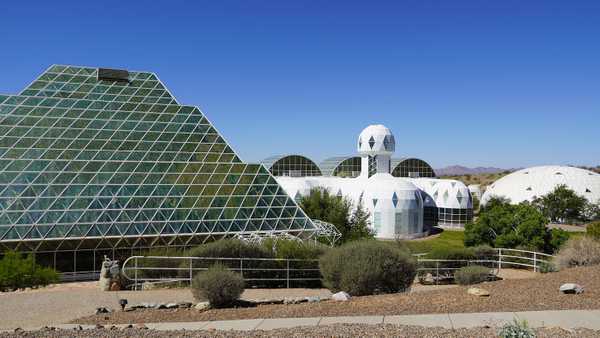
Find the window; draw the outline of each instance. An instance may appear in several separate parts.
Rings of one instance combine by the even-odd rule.
[[[373,225],[374,223],[374,228],[377,234],[380,230],[382,225],[381,222],[382,222],[381,217],[381,212],[374,212],[374,218]]]

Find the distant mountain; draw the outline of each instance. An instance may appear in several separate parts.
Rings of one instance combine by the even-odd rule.
[[[436,176],[451,176],[464,175],[471,174],[469,175],[486,174],[493,174],[503,172],[507,170],[507,169],[498,168],[494,167],[479,167],[471,168],[458,165],[454,165],[452,166],[448,166],[443,168],[435,169]]]

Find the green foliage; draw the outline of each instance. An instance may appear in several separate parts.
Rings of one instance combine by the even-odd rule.
[[[274,258],[272,251],[261,245],[253,244],[237,239],[224,239],[200,245],[187,251],[185,255],[192,257],[208,257],[231,258]]]
[[[527,321],[525,320],[520,321],[515,318],[512,323],[507,323],[499,330],[498,334],[500,338],[535,338],[535,333],[528,325]]]
[[[369,223],[369,213],[363,208],[362,203],[358,203],[356,211],[352,213],[352,203],[349,198],[337,196],[332,194],[326,189],[318,187],[312,189],[308,195],[301,198],[299,204],[304,211],[310,218],[324,221],[333,224],[342,235],[339,244],[354,240],[375,237],[368,227]]]
[[[594,203],[590,202],[589,201],[586,205],[583,212],[583,218],[588,221],[593,221],[600,220],[600,200]]]
[[[477,260],[496,260],[498,255],[498,251],[494,248],[488,245],[481,245],[472,248],[474,254]]]
[[[587,225],[586,231],[586,235],[596,240],[600,240],[600,221],[596,222],[594,222]]]
[[[578,221],[584,219],[584,212],[588,202],[584,197],[578,195],[572,190],[565,185],[559,185],[551,192],[544,196],[536,198],[533,203],[541,212],[542,214],[553,222],[565,223],[571,221]]]
[[[595,240],[588,236],[578,237],[569,239],[556,255],[554,259],[554,263],[559,269],[577,266],[581,266],[596,265],[600,264],[600,241]]]
[[[27,255],[24,259],[21,254],[9,250],[0,261],[0,291],[11,291],[24,288],[44,286],[58,281],[58,273],[54,270],[50,268],[46,268],[39,265],[34,262],[33,254]]]
[[[490,276],[491,272],[490,268],[482,266],[476,265],[472,265],[463,267],[456,271],[454,275],[455,282],[460,285],[468,285],[477,284],[488,280]]]
[[[466,246],[473,246],[486,244],[494,247],[515,248],[521,246],[526,246],[535,250],[549,252],[553,252],[558,248],[556,245],[561,243],[565,236],[562,232],[552,232],[545,227],[548,221],[540,211],[530,204],[526,203],[522,203],[517,205],[511,205],[506,200],[498,199],[492,199],[480,212],[479,216],[476,220],[465,225],[465,237],[464,242]]]
[[[476,258],[475,254],[473,249],[469,248],[436,248],[429,253],[426,258],[430,259],[451,260],[475,260]]]
[[[348,243],[336,248],[332,249],[321,257],[319,264],[325,286],[334,292],[343,291],[356,296],[378,293],[393,293],[407,290],[414,280],[416,273],[416,261],[406,250],[393,243],[389,243],[370,240],[362,240]]]
[[[444,230],[443,232],[436,236],[429,238],[422,239],[416,240],[400,240],[414,253],[427,253],[431,251],[436,248],[460,248],[464,247],[464,232],[460,231]]]
[[[267,239],[262,242],[262,246],[267,250],[270,251],[272,256],[276,258],[289,259],[317,259],[330,248],[323,244],[310,241],[301,241],[286,239]]]
[[[244,290],[244,279],[238,274],[231,271],[225,267],[217,264],[213,266],[206,271],[199,274],[193,279],[192,286],[192,294],[196,300],[203,300],[207,299],[212,307],[219,308],[232,305],[240,297]]]

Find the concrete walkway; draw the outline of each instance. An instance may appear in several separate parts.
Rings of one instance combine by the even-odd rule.
[[[487,326],[498,327],[515,319],[527,321],[530,327],[560,327],[566,329],[583,328],[600,330],[600,310],[559,310],[554,311],[501,312],[481,313],[464,313],[412,315],[376,316],[319,317],[297,318],[258,319],[196,322],[162,323],[145,323],[147,328],[161,331],[182,330],[240,330],[244,331],[265,330],[303,326],[317,326],[348,323],[357,324],[381,324],[410,325],[430,327],[442,327],[451,329],[462,328],[482,327]],[[76,324],[65,324],[56,326],[57,328],[72,329],[80,326]],[[94,325],[80,325],[84,329],[93,329]],[[122,328],[128,325],[114,325]]]

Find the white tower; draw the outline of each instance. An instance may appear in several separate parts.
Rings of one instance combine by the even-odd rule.
[[[382,125],[370,125],[361,132],[358,139],[358,152],[361,157],[361,177],[370,177],[378,173],[382,173],[391,174],[391,156],[395,150],[395,140],[394,136],[388,128]]]

